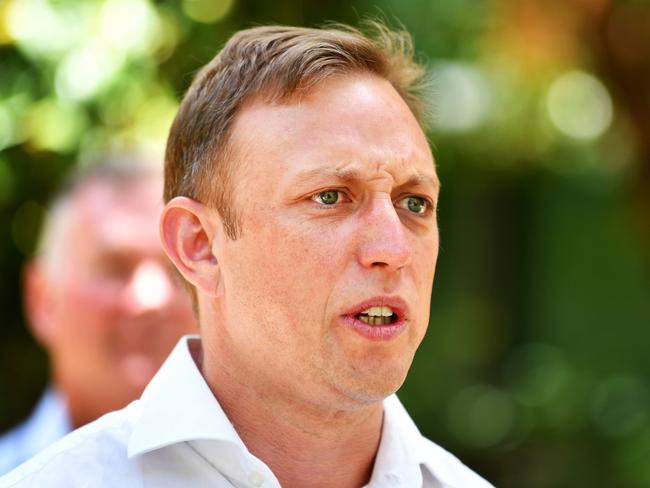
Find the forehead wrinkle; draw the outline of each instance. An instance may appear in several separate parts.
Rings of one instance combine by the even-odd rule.
[[[418,186],[431,187],[433,190],[438,191],[440,187],[440,182],[438,178],[417,171],[416,174],[412,175],[404,184],[399,186]]]
[[[359,168],[354,166],[357,162],[345,162],[333,167],[328,166],[310,169],[300,172],[296,178],[298,183],[307,182],[315,178],[326,177],[332,177],[338,180],[345,182],[372,181],[383,177],[388,174],[393,181],[395,179],[391,171],[385,167],[385,163],[378,163],[373,172],[376,174],[365,173]],[[439,179],[434,175],[430,175],[410,167],[408,171],[412,173],[404,182],[396,182],[396,186],[426,186],[430,187],[434,190],[438,190],[440,186]]]
[[[350,167],[358,162],[353,162],[343,163],[334,168],[334,172],[336,176],[343,180],[351,180],[356,181],[360,180],[371,181],[383,178],[386,174],[395,181],[396,186],[429,186],[435,190],[439,189],[440,183],[434,169],[433,176],[423,172],[413,167],[409,167],[409,163],[405,160],[400,160],[397,170],[404,168],[406,173],[411,173],[403,182],[395,177],[395,170],[389,167],[390,163],[381,161],[377,162],[373,170],[370,170],[365,176],[363,171],[357,167]]]

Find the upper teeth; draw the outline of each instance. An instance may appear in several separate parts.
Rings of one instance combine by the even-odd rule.
[[[393,315],[393,310],[389,307],[370,307],[362,312],[360,312],[369,316],[384,317],[389,317]]]

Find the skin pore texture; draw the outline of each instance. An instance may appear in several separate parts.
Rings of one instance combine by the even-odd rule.
[[[404,380],[428,324],[430,297],[438,251],[438,231],[435,208],[439,189],[433,158],[425,136],[405,102],[387,81],[368,74],[333,76],[287,103],[273,104],[253,99],[238,112],[231,138],[239,166],[234,176],[236,209],[241,215],[242,233],[236,241],[227,238],[218,212],[182,196],[169,201],[160,226],[166,250],[183,275],[197,287],[203,348],[202,373],[249,450],[270,467],[284,487],[360,487],[369,480],[380,439],[384,398],[396,391]],[[370,306],[388,306],[399,313],[399,326],[364,329],[354,315]]]
[[[26,271],[26,309],[33,332],[49,354],[54,383],[66,402],[72,426],[76,428],[112,410],[120,408],[137,398],[182,334],[197,332],[188,297],[171,274],[171,267],[159,242],[156,221],[162,209],[160,195],[162,184],[160,176],[142,177],[120,185],[99,181],[84,183],[53,214],[52,232],[46,242],[46,252],[34,260]]]

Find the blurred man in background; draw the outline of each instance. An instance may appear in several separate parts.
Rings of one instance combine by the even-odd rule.
[[[32,333],[49,354],[52,374],[51,383],[29,419],[0,438],[0,474],[8,471],[68,432],[128,403],[138,397],[182,334],[196,332],[189,299],[174,278],[159,241],[157,221],[162,208],[162,181],[161,168],[131,155],[105,159],[76,172],[54,200],[41,237],[38,255],[26,266],[24,284],[25,310]]]

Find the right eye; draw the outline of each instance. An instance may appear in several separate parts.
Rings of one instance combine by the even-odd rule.
[[[336,190],[326,190],[321,192],[314,194],[311,198],[318,203],[325,205],[332,205],[336,204],[339,200],[340,196],[340,191]]]
[[[425,198],[418,196],[412,196],[414,195],[401,199],[398,203],[399,206],[415,214],[421,215],[426,213],[430,209],[431,205]]]

